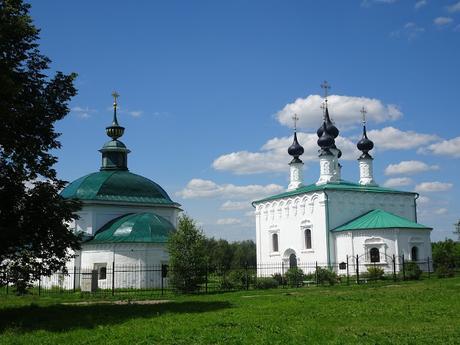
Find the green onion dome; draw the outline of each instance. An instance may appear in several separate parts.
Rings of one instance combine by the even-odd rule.
[[[174,226],[166,219],[154,213],[145,212],[143,213],[134,213],[121,216],[110,221],[98,230],[92,239],[86,242],[88,244],[111,243],[166,243],[171,235],[175,230]]]

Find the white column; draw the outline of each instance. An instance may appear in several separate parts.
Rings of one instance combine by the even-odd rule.
[[[335,156],[332,154],[328,154],[330,155],[325,154],[320,156],[320,175],[319,179],[316,184],[318,185],[336,181],[336,176],[334,176],[334,172]]]
[[[287,190],[290,191],[298,188],[302,186],[303,184],[303,164],[305,163],[299,162],[289,163],[290,167],[290,182]]]
[[[373,159],[370,157],[366,158],[360,158],[359,161],[360,177],[359,184],[362,185],[376,186],[377,185],[373,177]]]

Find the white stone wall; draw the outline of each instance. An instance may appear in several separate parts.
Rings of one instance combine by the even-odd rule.
[[[327,240],[326,231],[324,193],[311,193],[300,196],[291,197],[280,200],[276,200],[270,201],[256,205],[256,232],[257,260],[258,264],[269,266],[283,262],[288,269],[289,265],[289,255],[295,254],[300,265],[302,263],[327,262]],[[308,250],[305,246],[304,229],[311,229],[311,234],[312,248]],[[278,245],[279,249],[277,252],[273,251],[272,242],[272,234],[278,234]],[[268,274],[269,270],[265,270]]]

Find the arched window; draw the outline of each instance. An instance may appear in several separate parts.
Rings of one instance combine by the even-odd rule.
[[[306,229],[304,232],[305,242],[305,247],[306,249],[310,249],[312,248],[311,231],[310,229]]]
[[[414,246],[411,249],[411,260],[414,261],[418,261],[418,247]]]
[[[380,256],[379,249],[375,247],[370,249],[370,262],[374,263],[375,262],[380,262]]]
[[[278,233],[277,235],[276,233],[272,235],[272,246],[273,252],[278,252],[279,248],[278,247]]]
[[[297,259],[295,254],[294,253],[289,256],[289,268],[296,268],[297,266]]]

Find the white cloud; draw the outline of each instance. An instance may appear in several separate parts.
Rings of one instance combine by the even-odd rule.
[[[402,177],[398,178],[391,178],[384,182],[386,183],[382,184],[386,187],[398,187],[410,185],[414,182],[413,181],[411,178],[405,177]]]
[[[427,0],[418,0],[415,4],[415,6],[414,4],[415,9],[419,9],[427,5]]]
[[[438,170],[440,166],[434,165],[431,166],[423,162],[419,161],[412,160],[410,161],[401,161],[400,163],[388,165],[385,170],[385,175],[390,175],[411,174],[415,174],[421,172],[432,170]]]
[[[453,19],[450,17],[438,17],[433,20],[434,24],[438,26],[444,26],[449,24],[453,22]]]
[[[243,210],[248,209],[252,207],[250,201],[231,201],[229,200],[225,202],[220,206],[220,210],[225,211],[230,211]]]
[[[255,199],[271,195],[282,192],[284,189],[282,186],[274,184],[262,185],[251,185],[239,186],[231,184],[224,184],[220,185],[212,181],[194,178],[190,181],[182,191],[177,192],[177,195],[185,199],[198,198],[214,198],[218,197],[223,198],[234,198]]]
[[[375,147],[380,150],[401,150],[412,149],[431,142],[436,140],[439,138],[436,135],[417,133],[413,131],[402,131],[396,128],[390,126],[378,130],[374,130],[368,131],[368,137],[375,143]]]
[[[428,197],[424,196],[420,196],[417,200],[417,203],[420,204],[425,205],[423,204],[427,204],[432,200]]]
[[[346,129],[360,124],[361,117],[360,110],[363,106],[366,108],[368,120],[379,123],[390,120],[395,120],[401,117],[402,113],[396,105],[389,104],[385,105],[381,100],[362,97],[331,95],[328,100],[330,116],[336,122],[339,129]],[[317,129],[322,124],[322,111],[320,107],[324,99],[318,95],[310,95],[305,98],[298,98],[292,103],[285,105],[284,108],[277,113],[277,118],[280,123],[289,127],[293,126],[292,119],[293,115],[297,114],[299,118],[298,126],[302,128]]]
[[[218,219],[216,223],[218,225],[231,225],[240,224],[241,222],[241,220],[236,218],[220,218],[222,219]]]
[[[447,7],[447,8],[450,13],[459,12],[460,12],[460,1],[456,3]]]
[[[238,175],[249,174],[273,172],[288,172],[288,162],[293,158],[288,155],[287,150],[292,143],[293,136],[277,138],[276,137],[267,141],[262,147],[260,152],[240,151],[222,155],[213,161],[212,167],[217,170],[233,172]],[[300,133],[299,131],[298,136],[299,143],[304,147],[305,151],[301,158],[305,163],[317,161],[318,157],[317,135],[312,133]],[[342,159],[349,160],[353,160],[360,156],[355,144],[350,139],[339,136],[336,141],[337,147],[341,149],[343,154]]]
[[[140,117],[143,113],[143,111],[129,111],[128,114],[134,117]]]
[[[433,182],[424,182],[417,185],[416,184],[415,190],[418,192],[440,192],[449,190],[453,187],[453,183],[446,183],[435,181]]]
[[[437,155],[444,155],[453,157],[457,158],[460,157],[460,137],[456,137],[456,138],[445,140],[429,145],[428,147],[419,149],[418,153],[429,153]]]
[[[424,28],[417,25],[417,24],[413,22],[410,22],[406,23],[403,29],[403,34],[410,40],[414,39],[424,32],[425,30]]]
[[[71,112],[72,112],[80,118],[85,119],[91,117],[91,115],[97,112],[97,110],[89,108],[90,107],[83,107],[77,106],[72,108],[71,107]]]
[[[437,215],[444,215],[448,213],[448,209],[446,208],[439,208],[435,210],[434,209],[434,213]]]

